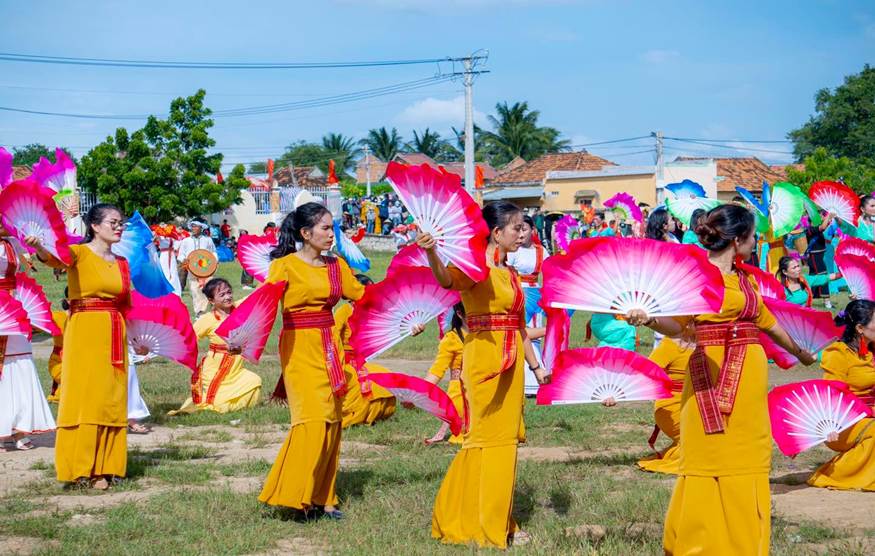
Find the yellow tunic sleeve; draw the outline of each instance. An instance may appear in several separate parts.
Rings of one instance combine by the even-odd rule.
[[[335,330],[340,339],[344,350],[348,350],[352,347],[350,343],[351,337],[351,331],[348,322],[353,312],[353,307],[350,303],[346,303],[337,307],[334,314],[335,326]]]
[[[447,269],[449,272],[452,282],[448,289],[459,291],[463,291],[468,290],[474,286],[475,282],[471,279],[463,272],[458,268],[453,265],[449,265]]]
[[[455,331],[451,331],[441,339],[438,348],[438,353],[428,373],[440,379],[442,379],[446,371],[451,368],[458,350],[462,346],[457,346],[453,340],[458,338]]]
[[[69,245],[71,256],[71,263],[69,266],[51,254],[48,259],[44,263],[48,266],[57,269],[66,269],[75,266],[79,258],[80,249],[89,249],[85,245],[79,244]]]
[[[282,259],[274,259],[270,264],[266,283],[274,283],[288,279],[287,278],[285,268],[282,262]]]
[[[212,313],[207,313],[198,318],[193,325],[194,332],[199,339],[207,337],[213,332],[216,324],[216,320]]]
[[[364,294],[365,288],[357,279],[348,265],[343,259],[339,257],[336,259],[341,269],[342,291],[342,297],[348,300],[355,301],[359,300]]]
[[[821,366],[823,370],[824,374],[823,378],[827,380],[834,380],[846,382],[847,376],[848,362],[843,350],[841,349],[840,342],[835,342],[826,348],[822,354]]]

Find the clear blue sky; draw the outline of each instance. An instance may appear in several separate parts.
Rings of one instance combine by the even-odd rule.
[[[541,124],[556,126],[574,145],[642,135],[660,129],[670,136],[724,140],[779,140],[813,113],[813,96],[820,87],[834,87],[875,57],[875,5],[872,1],[672,2],[488,0],[325,0],[321,2],[139,1],[129,0],[80,2],[0,0],[0,52],[80,57],[196,61],[353,61],[461,56],[478,49],[489,49],[488,73],[475,84],[475,109],[482,124],[497,102],[524,100],[541,112]],[[109,68],[0,62],[0,106],[49,111],[97,114],[164,113],[171,99],[205,87],[212,109],[227,109],[317,98],[409,81],[433,75],[436,65],[359,69],[234,71]],[[428,125],[448,137],[451,126],[462,127],[461,83],[456,82],[360,102],[276,114],[217,119],[213,134],[228,162],[254,162],[280,153],[291,140],[317,140],[328,131],[361,137],[372,127],[396,126],[405,138]],[[69,146],[78,157],[120,125],[134,129],[142,122],[75,119],[0,112],[0,146],[37,142]],[[652,145],[650,140],[589,149],[621,163],[646,164],[654,161],[650,153],[629,155]],[[742,152],[669,142],[666,156],[704,152],[737,155]],[[769,162],[788,162],[790,157],[775,152],[753,152]],[[786,152],[787,144],[745,144],[741,147]]]

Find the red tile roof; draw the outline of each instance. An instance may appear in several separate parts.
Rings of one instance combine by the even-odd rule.
[[[395,161],[410,165],[416,165],[427,164],[432,167],[437,168],[438,163],[428,155],[421,153],[398,153],[394,158]]]
[[[786,175],[781,166],[779,171],[773,166],[769,166],[757,158],[753,157],[723,158],[699,157],[679,156],[674,160],[712,160],[716,161],[717,187],[718,192],[735,192],[735,187],[739,185],[750,191],[761,192],[763,180],[770,184],[786,180]]]
[[[549,153],[522,165],[499,174],[490,184],[496,186],[527,183],[542,183],[546,177],[548,171],[598,171],[607,166],[615,166],[616,164],[600,157],[583,152],[557,153]]]
[[[24,165],[20,165],[18,166],[13,166],[13,175],[12,179],[15,181],[23,179],[29,177],[32,173],[31,167]]]
[[[289,186],[296,185],[303,188],[318,187],[327,187],[327,181],[325,176],[314,175],[315,166],[301,166],[299,167],[294,167],[294,181],[292,178],[291,172],[289,167],[282,167],[274,172],[274,178],[279,186]],[[317,174],[322,172],[315,172]]]
[[[483,172],[484,181],[488,181],[493,179],[498,175],[498,171],[489,164],[482,162],[478,162],[474,165],[481,168]],[[451,162],[440,164],[449,172],[458,175],[464,180],[464,162]]]

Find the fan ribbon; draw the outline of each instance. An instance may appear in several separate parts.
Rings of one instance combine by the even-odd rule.
[[[122,292],[114,299],[88,298],[70,299],[70,310],[71,316],[81,312],[109,312],[111,324],[111,364],[119,371],[123,373],[127,371],[125,364],[125,356],[127,349],[123,331],[124,319],[122,313],[129,305],[130,293],[130,270],[126,259],[119,257],[116,258],[122,281]]]
[[[758,344],[759,330],[752,321],[757,316],[758,308],[756,292],[744,273],[738,272],[739,282],[744,298],[744,306],[736,322],[707,325],[701,324],[696,326],[696,348],[691,357],[689,365],[691,381],[706,434],[722,433],[724,429],[723,415],[731,414],[734,405],[748,344]],[[705,350],[705,346],[723,346],[725,350],[716,388],[711,381]]]
[[[219,388],[224,379],[230,371],[234,361],[234,356],[230,354],[228,346],[220,344],[209,343],[209,351],[216,354],[222,354],[222,358],[220,362],[219,370],[210,383],[207,390],[206,403],[213,404]],[[192,376],[192,401],[196,404],[200,404],[202,400],[201,392],[203,391],[202,378],[202,368],[207,355],[201,359],[196,371]]]
[[[467,316],[466,321],[468,327],[471,332],[495,331],[503,332],[502,351],[502,362],[498,372],[484,378],[481,382],[488,381],[513,367],[516,361],[517,351],[517,333],[524,323],[524,304],[525,298],[516,274],[512,269],[508,269],[511,275],[511,282],[514,292],[514,298],[509,313],[473,315]]]
[[[541,272],[542,264],[544,260],[544,249],[541,245],[535,244],[534,246],[536,253],[536,261],[533,273],[520,276],[521,281],[531,286],[538,286],[538,279]]]
[[[0,238],[4,248],[7,264],[4,277],[0,277],[0,290],[14,290],[16,286],[15,276],[17,269],[17,256],[11,242],[5,239]]]

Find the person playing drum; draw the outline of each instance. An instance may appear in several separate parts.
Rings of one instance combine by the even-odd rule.
[[[203,284],[207,277],[199,277],[192,273],[189,263],[189,257],[195,250],[207,250],[215,255],[216,249],[213,241],[202,233],[207,226],[204,222],[193,218],[188,224],[191,235],[180,242],[177,257],[178,262],[186,269],[188,288],[191,294],[193,307],[196,317],[199,317],[208,310],[208,301],[202,291]]]

